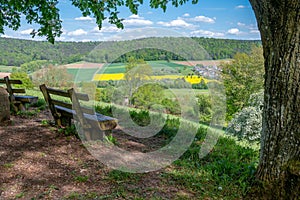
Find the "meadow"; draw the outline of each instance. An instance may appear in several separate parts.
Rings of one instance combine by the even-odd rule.
[[[259,150],[257,145],[250,144],[246,141],[239,141],[235,138],[224,134],[223,130],[214,130],[218,135],[218,141],[208,155],[201,159],[198,154],[202,146],[205,142],[207,131],[213,129],[203,125],[183,121],[180,123],[187,123],[194,127],[197,132],[191,145],[181,157],[168,166],[158,171],[154,172],[140,174],[125,172],[117,170],[110,170],[106,173],[103,173],[101,180],[113,185],[114,187],[108,195],[98,194],[94,191],[87,190],[85,193],[75,192],[65,196],[64,199],[89,199],[93,198],[106,199],[121,199],[125,198],[134,199],[162,199],[165,194],[167,199],[242,199],[246,194],[253,183],[254,179],[254,174],[258,161]],[[173,116],[163,115],[168,118],[165,124],[158,134],[149,139],[153,139],[164,138],[162,145],[166,145],[176,136],[180,122],[179,118]],[[129,109],[121,106],[116,107],[121,111],[130,112],[130,115],[137,124],[145,126],[149,117],[149,113],[133,108]],[[95,104],[96,110],[106,115],[111,115],[111,105],[99,102]],[[108,139],[114,142],[115,145],[121,148],[124,147],[124,135],[120,134],[115,134]],[[31,95],[35,95],[42,99],[42,93],[38,90],[27,90],[27,94]],[[159,186],[151,184],[145,188],[143,179],[148,179],[152,181],[159,181]],[[92,172],[85,177],[81,184],[90,183],[94,176]],[[140,140],[134,139],[135,144]],[[146,194],[152,194],[151,198]],[[173,187],[177,189],[172,192]],[[151,113],[158,116],[160,114]],[[129,137],[125,141],[129,142]]]
[[[15,66],[8,66],[0,65],[0,72],[11,72],[13,67]]]

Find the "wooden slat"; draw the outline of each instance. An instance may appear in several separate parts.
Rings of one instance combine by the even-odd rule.
[[[76,93],[76,96],[78,100],[89,101],[89,97],[88,94],[78,93]]]
[[[49,94],[58,95],[59,96],[68,97],[69,99],[69,93],[65,91],[56,89],[50,88],[47,87],[47,90]]]
[[[91,114],[91,115],[95,114],[95,111],[93,109],[85,107],[81,107],[82,112],[84,113]]]
[[[62,106],[63,107],[70,109],[72,109],[72,104],[71,104],[57,100],[53,99],[51,100],[54,105]]]
[[[12,92],[15,93],[26,93],[25,89],[21,89],[17,88],[16,89],[12,89]]]
[[[20,80],[13,80],[9,79],[9,83],[12,84],[22,84],[22,81]],[[4,79],[0,79],[0,83],[6,83]]]
[[[32,96],[15,96],[15,100],[18,101],[25,103],[36,103],[38,99],[38,97]]]
[[[65,91],[57,89],[49,88],[47,88],[47,89],[50,95],[51,94],[61,96],[70,98],[69,93]],[[76,93],[76,95],[77,99],[85,101],[89,101],[89,98],[87,94],[80,93]]]

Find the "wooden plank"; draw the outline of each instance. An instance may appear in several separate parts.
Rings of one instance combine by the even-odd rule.
[[[89,124],[86,121],[86,120],[83,115],[83,111],[82,110],[79,102],[77,98],[77,96],[74,89],[73,88],[68,90],[69,95],[72,101],[73,109],[75,110],[77,117],[77,118],[81,125],[84,129],[89,129],[91,128]]]
[[[82,107],[81,108],[82,112],[85,113],[93,115],[95,114],[95,112],[92,108]]]
[[[22,102],[23,103],[36,103],[38,99],[38,97],[32,96],[15,96],[15,100],[18,101]]]
[[[102,130],[111,130],[113,129],[117,126],[118,120],[114,118],[97,113],[94,115],[84,114],[84,116],[87,120],[96,121],[98,122],[101,129]]]
[[[55,109],[58,111],[63,111],[72,115],[76,114],[74,110],[72,109],[67,108],[62,106],[56,105],[55,104]]]
[[[13,80],[9,79],[9,83],[12,84],[22,84],[22,81],[20,80]],[[0,79],[0,83],[6,83],[4,79]]]
[[[49,88],[47,88],[47,89],[50,95],[51,94],[61,96],[70,98],[69,93],[65,91],[57,89]],[[76,96],[78,100],[89,101],[89,98],[87,94],[80,93],[76,93]]]
[[[78,93],[76,93],[76,96],[78,100],[89,101],[89,97],[88,94]]]
[[[51,100],[52,104],[56,105],[70,109],[72,109],[72,104],[71,104],[61,101],[53,99]]]
[[[25,89],[21,89],[17,88],[16,89],[12,89],[12,92],[15,93],[26,93]]]
[[[50,88],[47,87],[46,89],[50,95],[51,94],[61,96],[70,98],[69,97],[69,93],[65,91],[56,89]]]

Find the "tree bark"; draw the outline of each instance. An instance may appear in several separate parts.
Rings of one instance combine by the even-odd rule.
[[[269,190],[266,196],[271,199],[296,199],[299,194],[300,188],[300,162],[299,158],[300,148],[300,54],[300,0],[250,0],[257,19],[258,27],[260,31],[263,46],[265,63],[265,86],[263,120],[263,127],[261,139],[261,146],[260,159],[256,175],[257,179],[264,183],[265,190]]]

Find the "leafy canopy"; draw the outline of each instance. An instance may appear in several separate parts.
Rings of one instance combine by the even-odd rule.
[[[0,0],[0,33],[4,34],[4,27],[8,27],[16,31],[20,26],[21,16],[24,15],[26,20],[29,24],[35,23],[41,26],[37,30],[33,30],[31,34],[32,37],[39,36],[45,36],[49,42],[54,43],[56,37],[59,37],[62,33],[62,24],[57,6],[60,0]],[[123,28],[122,19],[118,17],[119,12],[118,9],[122,6],[128,7],[132,14],[137,14],[139,6],[144,3],[143,0],[104,0],[106,1],[98,0],[70,0],[72,4],[80,10],[83,16],[93,16],[96,20],[97,26],[101,29],[103,21],[107,19],[109,23],[116,25],[119,28]],[[188,0],[150,0],[150,8],[160,8],[165,11],[169,2],[171,2],[173,6],[178,6],[190,1]],[[192,0],[192,4],[196,4],[199,0]]]
[[[264,78],[264,64],[263,51],[261,47],[253,47],[251,52],[249,55],[244,53],[238,53],[234,56],[234,60],[230,63],[224,64],[222,71],[222,77],[224,81],[225,90],[226,94],[227,108],[227,120],[231,120],[234,114],[239,111],[245,106],[246,106],[251,94],[259,92],[263,88]]]

